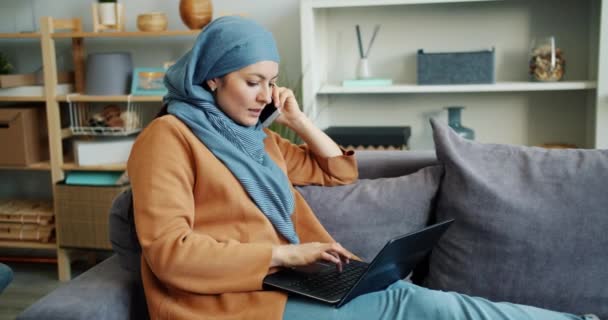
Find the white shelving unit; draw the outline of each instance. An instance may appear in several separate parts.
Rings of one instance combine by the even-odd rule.
[[[408,125],[412,128],[411,142],[430,139],[429,117],[445,117],[444,106],[464,104],[463,124],[475,130],[479,141],[528,145],[547,143],[570,143],[581,147],[608,148],[608,64],[598,57],[606,56],[608,48],[608,7],[599,0],[566,0],[557,2],[548,0],[301,0],[301,24],[303,91],[303,108],[319,126],[375,126]],[[470,85],[416,85],[416,51],[421,48],[428,52],[477,50],[491,47],[496,47],[496,84]],[[566,74],[563,81],[551,83],[530,82],[527,74],[531,40],[548,35],[556,36],[557,46],[564,51],[566,62]],[[361,25],[364,44],[369,40],[374,24],[382,25],[369,58],[373,77],[393,79],[394,86],[386,87],[341,87],[342,80],[354,79],[358,57],[355,24]]]

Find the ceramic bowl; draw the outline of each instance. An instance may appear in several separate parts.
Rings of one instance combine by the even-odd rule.
[[[140,31],[147,32],[155,32],[164,31],[167,29],[168,23],[167,17],[164,13],[160,12],[153,12],[149,13],[138,15],[137,20],[137,26]]]

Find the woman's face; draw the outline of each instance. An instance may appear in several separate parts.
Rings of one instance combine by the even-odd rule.
[[[260,114],[265,105],[271,102],[272,92],[278,76],[278,63],[271,61],[262,61],[228,74],[220,78],[217,78],[207,81],[208,87],[215,90],[216,102],[220,109],[235,122],[244,126],[252,126],[257,124]]]

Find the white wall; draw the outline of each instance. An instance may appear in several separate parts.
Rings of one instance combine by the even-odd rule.
[[[282,71],[286,72],[290,79],[297,78],[300,73],[300,45],[299,0],[236,0],[222,1],[214,0],[213,5],[214,17],[227,14],[244,14],[265,26],[275,34],[282,60]],[[0,33],[39,30],[39,18],[44,15],[59,18],[81,17],[85,31],[92,31],[91,0],[86,1],[80,0],[0,0]],[[123,39],[85,40],[87,52],[126,50],[132,52],[135,66],[142,67],[160,65],[163,61],[174,60],[187,51],[193,40],[192,36],[176,39],[163,39],[159,40],[141,39]],[[187,29],[179,17],[179,0],[118,0],[125,6],[126,18],[126,30],[136,31],[136,15],[147,12],[160,11],[167,14],[169,22],[169,29]],[[16,60],[16,65],[21,73],[35,71],[41,64],[39,45],[34,41],[25,42],[21,41],[0,42],[0,50],[8,53],[10,57]],[[66,57],[63,59],[69,68],[70,59],[68,46],[69,42],[65,40],[58,44],[58,53]]]

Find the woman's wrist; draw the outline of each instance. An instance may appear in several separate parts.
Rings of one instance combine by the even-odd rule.
[[[270,267],[277,267],[282,266],[281,251],[282,251],[281,248],[283,246],[278,245],[276,245],[272,247],[272,256],[271,260]]]
[[[311,124],[310,120],[303,114],[305,113],[301,113],[299,117],[298,117],[294,120],[290,121],[288,127],[293,130],[296,134],[301,135],[301,132],[302,133],[309,129],[307,129]]]

